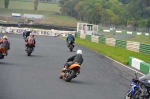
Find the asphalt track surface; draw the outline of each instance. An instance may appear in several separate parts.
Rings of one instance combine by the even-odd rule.
[[[11,48],[8,56],[6,56],[4,60],[0,60],[0,99],[124,99],[126,93],[129,89],[130,82],[133,77],[135,72],[109,59],[102,55],[96,53],[86,48],[79,45],[75,45],[74,52],[69,52],[69,50],[66,46],[66,44],[64,40],[55,37],[41,36],[36,36],[37,43],[35,51],[30,57],[26,55],[24,44],[24,40],[23,40],[21,35],[8,34],[11,44]],[[83,55],[84,61],[81,70],[81,74],[70,82],[66,82],[63,80],[59,79],[59,75],[64,64],[69,57],[75,54],[76,49],[80,49],[83,51]],[[1,33],[0,36],[4,36]]]

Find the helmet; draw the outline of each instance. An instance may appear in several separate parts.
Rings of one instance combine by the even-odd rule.
[[[82,54],[82,50],[77,50],[76,54]]]
[[[8,39],[8,37],[9,36],[5,35],[4,34],[3,39]]]
[[[32,33],[30,33],[30,36],[34,37],[34,34]]]
[[[32,32],[31,34],[30,32],[30,36],[33,36]]]

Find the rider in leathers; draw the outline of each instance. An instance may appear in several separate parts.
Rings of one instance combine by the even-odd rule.
[[[140,96],[140,99],[143,99],[143,97],[148,95],[147,90],[144,84],[143,84],[139,87],[141,87],[141,90],[142,92]],[[148,74],[143,76],[139,78],[139,81],[148,80],[150,80],[150,73]]]
[[[6,57],[8,54],[8,50],[10,50],[10,42],[8,40],[8,36],[6,35],[4,35],[2,40],[0,40],[0,42],[1,46],[5,48],[6,52]]]
[[[30,37],[29,35],[26,39],[26,45],[25,43],[26,48],[25,51],[27,51],[27,46],[28,44],[32,44],[33,48],[33,52],[35,48],[36,41],[34,37],[34,34],[30,33]],[[31,39],[33,39],[33,42],[30,42]]]
[[[66,39],[67,45],[69,48],[69,41],[72,41],[74,44],[75,39],[73,35],[69,33]]]
[[[75,63],[75,62],[79,64],[80,66],[83,62],[82,51],[81,50],[77,50],[76,55],[73,56],[68,59],[67,62],[64,67],[65,67],[65,70],[68,70],[68,67]]]

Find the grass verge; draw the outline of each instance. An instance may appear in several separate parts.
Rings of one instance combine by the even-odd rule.
[[[141,35],[127,34],[126,35],[131,35],[136,37],[132,38],[120,38],[120,40],[131,41],[138,42],[147,43],[145,44],[150,44],[150,36]],[[114,35],[113,33],[107,33],[103,35],[105,36],[103,37],[114,38]],[[115,33],[115,34],[119,34],[120,33]],[[122,34],[124,35],[126,34]]]
[[[128,65],[128,60],[130,56],[137,58],[144,61],[148,63],[150,63],[150,59],[149,61],[150,56],[142,53],[135,52],[121,48],[111,46],[105,45],[107,44],[96,43],[84,40],[85,39],[76,38],[76,41],[74,41],[78,44],[80,44],[88,48],[98,52],[101,54],[111,57],[111,58],[116,60],[126,65]],[[64,37],[60,37],[64,39],[66,38]]]
[[[131,41],[140,42],[150,44],[150,36],[140,35],[135,35],[134,34],[135,38],[128,38],[122,40]]]

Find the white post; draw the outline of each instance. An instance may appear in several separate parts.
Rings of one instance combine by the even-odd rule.
[[[85,25],[85,32],[86,30],[85,34],[87,34],[88,27],[87,26],[87,22]]]
[[[77,33],[78,31],[79,23],[77,23]]]
[[[79,23],[77,23],[77,33],[79,30]]]

